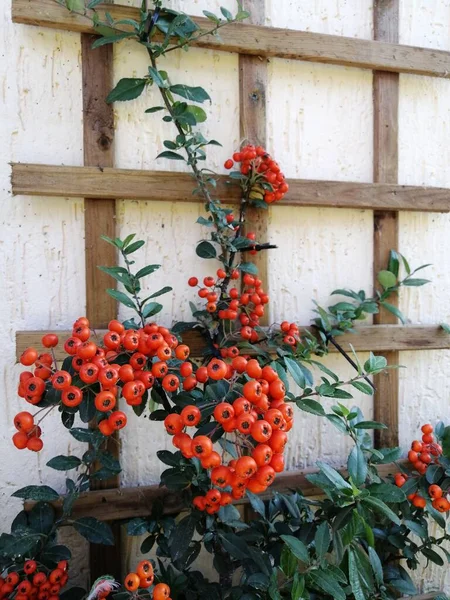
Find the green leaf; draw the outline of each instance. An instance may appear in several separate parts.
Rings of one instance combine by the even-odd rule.
[[[215,247],[211,243],[207,241],[202,241],[197,245],[196,249],[196,253],[199,257],[203,258],[208,259],[216,258],[217,254]]]
[[[174,94],[182,97],[190,101],[201,103],[211,99],[207,92],[201,87],[191,87],[186,85],[179,84],[170,86],[169,90]]]
[[[303,576],[299,573],[295,573],[292,585],[291,592],[291,600],[299,600],[303,597],[305,586],[305,581]]]
[[[86,539],[91,543],[107,545],[114,545],[114,537],[111,529],[109,525],[93,517],[83,517],[74,521],[73,524],[74,528]]]
[[[354,387],[359,391],[367,395],[373,395],[374,391],[372,387],[366,383],[361,381],[356,381],[352,382],[352,384],[353,388]]]
[[[444,565],[444,561],[440,555],[436,552],[429,548],[423,548],[422,550],[422,554],[427,558],[437,565],[442,566]]]
[[[325,416],[325,411],[322,405],[318,402],[312,399],[308,398],[303,399],[297,398],[296,403],[297,407],[306,412],[319,416]]]
[[[383,514],[387,517],[394,523],[397,525],[400,525],[401,521],[397,515],[380,499],[372,496],[366,496],[360,501],[367,506]]]
[[[105,0],[92,0],[88,3],[87,7],[88,9],[92,9],[96,7],[98,5],[104,1]]]
[[[317,570],[309,573],[309,578],[314,585],[316,587],[330,595],[336,600],[346,600],[346,595],[334,577],[329,573],[321,569]]]
[[[430,282],[430,280],[426,279],[414,278],[410,278],[412,279],[406,279],[402,282],[404,286],[408,286],[417,287],[422,286]]]
[[[385,502],[392,503],[397,503],[402,502],[406,499],[406,495],[403,489],[389,483],[375,483],[367,488],[370,493],[371,497],[375,497]]]
[[[129,101],[138,98],[142,93],[148,83],[148,79],[136,78],[122,78],[112,91],[107,95],[106,102],[109,104],[119,101]]]
[[[124,254],[129,255],[133,253],[145,245],[145,241],[141,240],[134,242],[126,247],[124,250]]]
[[[55,515],[53,507],[49,504],[45,502],[38,502],[29,513],[28,518],[30,528],[35,532],[47,535],[51,531],[54,521],[54,517]]]
[[[238,267],[241,272],[250,273],[248,274],[256,275],[258,274],[258,270],[255,264],[253,263],[247,262],[243,262]]]
[[[160,72],[156,69],[150,66],[149,69],[149,73],[153,81],[158,87],[163,88],[167,88],[168,86]]]
[[[13,558],[18,556],[33,555],[36,549],[36,546],[42,538],[41,534],[32,534],[24,532],[20,537],[9,536],[5,539],[2,538],[7,534],[2,534],[1,542],[2,541],[0,554],[1,558],[5,557],[9,557]]]
[[[165,287],[154,293],[150,295],[147,299],[150,299],[158,297],[167,293],[173,290],[173,288],[169,286],[165,286]]]
[[[224,548],[232,557],[241,560],[247,560],[249,557],[249,549],[246,542],[240,537],[233,533],[229,532],[230,533],[219,533],[219,537]]]
[[[165,158],[173,160],[178,160],[185,161],[185,158],[181,155],[169,150],[165,151],[164,151],[157,156],[156,159],[161,158]]]
[[[136,37],[136,33],[130,32],[128,33],[123,33],[115,35],[108,36],[102,37],[96,40],[92,45],[92,49],[95,49],[99,47],[117,42],[132,37]]]
[[[386,270],[383,270],[378,273],[377,278],[379,282],[385,289],[393,287],[397,284],[397,279],[395,275],[391,272]]]
[[[334,484],[337,489],[341,490],[348,489],[352,489],[351,485],[346,481],[344,479],[340,474],[340,473],[327,464],[321,461],[317,461],[317,465],[322,473],[326,476],[329,481]]]
[[[289,373],[292,377],[297,385],[302,388],[306,388],[306,380],[303,372],[298,363],[294,360],[286,356],[285,355],[284,360],[287,369]]]
[[[443,323],[439,326],[448,334],[450,334],[450,326],[444,323]]]
[[[364,370],[368,373],[377,373],[385,369],[387,365],[387,361],[385,357],[381,356],[376,356],[372,353],[370,353],[369,359],[365,362],[364,366]]]
[[[127,535],[132,536],[138,536],[142,535],[147,532],[147,521],[142,518],[135,518],[127,523]]]
[[[217,24],[220,23],[220,19],[217,16],[210,12],[206,10],[203,10],[203,13],[208,19]]]
[[[355,554],[352,548],[350,548],[348,554],[348,559],[349,577],[350,583],[355,600],[366,600],[366,597],[363,591],[359,574],[359,571]]]
[[[189,114],[193,115],[197,123],[201,123],[206,121],[207,119],[207,115],[205,111],[200,107],[193,105],[189,105],[186,110]]]
[[[146,304],[146,305],[143,309],[143,314],[144,318],[147,318],[155,315],[159,313],[163,308],[164,307],[160,304],[155,302],[153,302]]]
[[[84,0],[66,0],[66,6],[70,12],[71,11],[84,12],[85,8]]]
[[[314,541],[316,553],[320,560],[323,558],[327,552],[331,542],[331,537],[329,528],[327,523],[323,522],[318,528],[315,534]]]
[[[422,539],[426,539],[428,536],[428,532],[426,527],[416,521],[414,521],[410,519],[406,519],[405,518],[404,523],[413,533],[417,535]]]
[[[72,555],[70,549],[63,545],[55,545],[53,546],[45,547],[45,548],[41,555],[41,560],[45,563],[50,562],[56,565],[59,561],[64,560],[70,560]]]
[[[393,314],[404,324],[406,323],[406,319],[399,309],[395,306],[385,301],[383,301],[379,303],[386,309]]]
[[[248,577],[247,582],[249,586],[259,590],[266,590],[269,586],[270,581],[268,576],[262,573],[254,573]],[[243,596],[240,598],[244,598]]]
[[[348,458],[347,466],[349,474],[355,486],[360,487],[365,481],[367,476],[368,468],[364,453],[359,445],[355,445],[350,454]]]
[[[198,521],[196,515],[190,514],[182,519],[172,531],[169,540],[169,546],[172,560],[175,561],[181,558],[187,550],[192,540],[195,530],[196,525]]]
[[[218,512],[218,516],[222,522],[222,523],[227,524],[231,526],[236,525],[236,523],[240,521],[241,516],[237,508],[231,504],[221,507]],[[245,524],[244,525],[245,528]]]
[[[384,580],[383,575],[383,569],[381,561],[377,553],[374,548],[369,546],[368,550],[370,561],[375,577],[375,579],[378,585],[382,585]]]
[[[74,469],[81,465],[81,461],[78,457],[74,456],[66,456],[60,455],[53,458],[47,462],[47,466],[56,470],[63,471]]]
[[[137,272],[135,276],[138,279],[140,279],[155,272],[157,270],[161,268],[161,265],[155,264],[153,265],[148,265],[144,267]]]
[[[145,110],[145,113],[149,114],[158,112],[162,110],[165,110],[165,107],[161,106],[155,106],[157,107],[152,107],[148,109]]]
[[[227,20],[228,21],[232,21],[233,19],[232,15],[230,11],[223,7],[220,7],[220,10],[222,14]]]
[[[297,538],[291,535],[280,535],[281,538],[287,546],[297,559],[306,564],[309,563],[309,556],[308,551],[304,543]]]
[[[356,429],[361,429],[365,430],[372,429],[381,430],[388,429],[386,425],[380,422],[374,421],[361,421],[352,426]]]
[[[283,547],[280,558],[280,565],[281,569],[287,578],[289,578],[293,576],[297,569],[298,562],[296,557],[291,551],[287,545]]]
[[[78,441],[88,443],[93,443],[95,439],[101,439],[102,436],[99,436],[99,432],[96,430],[84,428],[73,428],[68,432]]]
[[[21,498],[27,500],[38,501],[51,502],[57,500],[59,496],[58,492],[48,486],[44,485],[40,486],[36,485],[31,485],[20,489],[13,493],[11,497]]]
[[[254,511],[258,513],[265,519],[265,506],[263,501],[256,495],[249,491],[247,491],[247,496]]]
[[[136,307],[133,301],[124,293],[114,289],[107,289],[106,292],[113,298],[119,302],[130,308],[132,308],[136,310]]]

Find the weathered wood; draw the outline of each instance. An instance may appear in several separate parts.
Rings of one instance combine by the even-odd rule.
[[[239,59],[239,99],[240,121],[240,139],[245,143],[266,147],[266,130],[267,126],[266,111],[267,106],[266,93],[268,74],[268,59],[263,57],[240,54]],[[256,240],[260,243],[270,242],[269,223],[269,210],[262,210],[258,208],[248,207],[246,215],[246,221],[244,229],[245,234],[251,232],[256,234]],[[250,14],[249,22],[254,25],[265,26],[265,3],[258,0],[246,0],[244,8]],[[255,264],[258,271],[258,275],[262,282],[262,287],[268,292],[269,275],[268,264],[268,251],[262,251],[248,258]],[[267,309],[260,321],[261,326],[269,325],[269,313]]]
[[[72,513],[73,519],[88,516],[97,518],[103,521],[116,521],[139,517],[144,517],[150,515],[155,502],[163,502],[164,514],[171,514],[179,512],[184,508],[179,495],[157,485],[132,488],[113,489],[100,491],[92,491],[82,494],[76,502]],[[323,492],[307,480],[306,475],[319,472],[316,468],[307,468],[307,469],[279,474],[266,494],[261,494],[261,498],[268,498],[275,491],[283,493],[300,490],[305,497],[320,496]],[[380,476],[386,477],[399,471],[405,461],[398,461],[398,463],[392,463],[377,466]],[[62,499],[52,503],[57,511],[61,511]],[[236,505],[248,504],[248,500],[244,498],[235,502]],[[29,502],[25,504],[25,510],[30,510],[35,503]],[[343,466],[339,471],[345,476],[347,472]]]
[[[396,184],[398,180],[398,113],[399,91],[399,74],[374,71],[374,181],[386,184]],[[381,446],[398,446],[399,426],[399,377],[398,370],[392,369],[375,376],[374,417],[387,425],[389,429],[375,432],[375,443]],[[398,213],[389,211],[375,211],[374,216],[374,276],[387,265],[391,249],[398,249],[399,238],[398,233]],[[376,40],[398,44],[399,18],[399,0],[374,0],[374,24]],[[380,313],[374,316],[374,324],[394,324],[397,318],[391,312],[381,309]],[[386,356],[389,365],[399,364],[399,352],[389,352]],[[398,307],[398,297],[394,297],[390,302]],[[375,279],[375,287],[379,286]]]
[[[113,108],[104,101],[113,84],[113,47],[107,45],[95,50],[91,49],[96,36],[86,33],[81,36],[82,81],[83,85],[83,117],[84,165],[102,168],[114,166],[113,142],[114,138],[114,117]],[[117,316],[116,302],[103,291],[111,285],[110,277],[98,270],[99,265],[113,266],[116,262],[115,249],[101,239],[102,234],[115,238],[115,198],[94,199],[85,199],[85,252],[86,274],[86,314],[93,327],[106,327],[109,321]],[[103,547],[96,545],[90,546],[90,574],[91,582],[104,573],[110,573],[117,578],[121,576],[121,526],[114,524],[112,529],[115,541],[113,546]],[[92,490],[101,490],[119,487],[120,480],[118,475],[106,480],[92,480],[91,485]],[[118,435],[108,438],[107,450],[115,457],[119,457]]]
[[[362,325],[357,327],[354,333],[349,333],[338,338],[339,344],[349,351],[351,343],[355,351],[362,352],[372,351],[378,353],[383,353],[395,350],[404,350],[408,351],[419,350],[450,349],[450,336],[439,326],[426,326],[372,325],[366,326]],[[31,346],[40,351],[44,351],[41,341],[42,336],[50,331],[17,331],[16,336],[16,356],[18,360],[24,349]],[[204,338],[197,331],[188,331],[183,336],[183,341],[190,346],[192,357],[201,357],[206,348]],[[60,335],[60,345],[55,349],[57,361],[66,358],[62,342],[70,336],[71,331],[53,330],[51,332]],[[104,332],[100,330],[96,332],[100,343]],[[310,327],[301,327],[302,330],[315,331]],[[335,348],[330,345],[330,352],[336,352]]]
[[[211,36],[200,39],[195,45],[202,47],[258,56],[277,57],[379,70],[449,78],[450,74],[450,53],[442,50],[415,47],[383,42],[308,32],[258,26],[241,23],[227,26],[220,32],[223,42]],[[69,13],[65,7],[57,4],[55,0],[12,0],[12,17],[14,22],[89,33],[94,31],[90,20],[83,16]],[[138,8],[116,5],[108,7],[114,19],[130,18],[134,19],[139,18]],[[209,28],[212,24],[204,18],[194,17],[201,28]]]
[[[162,171],[128,170],[124,169],[62,166],[12,163],[12,189],[14,195],[46,196],[55,197],[80,197],[97,199],[110,198],[118,199],[187,202],[198,203],[203,201],[191,193],[195,182],[190,174]],[[318,206],[359,209],[399,211],[408,210],[430,212],[450,212],[450,189],[444,188],[400,185],[388,183],[369,183],[291,179],[288,181],[290,189],[286,197],[271,207],[280,205],[291,206]],[[240,188],[229,183],[227,176],[220,176],[217,185],[217,196],[225,203],[237,204],[240,199]]]

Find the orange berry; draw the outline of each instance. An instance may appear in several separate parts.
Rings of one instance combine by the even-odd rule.
[[[131,573],[126,576],[126,577],[124,581],[125,588],[130,592],[134,592],[138,590],[140,585],[140,580],[139,576],[135,573]]]

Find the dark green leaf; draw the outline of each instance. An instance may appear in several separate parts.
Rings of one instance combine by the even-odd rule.
[[[350,454],[348,458],[347,466],[349,474],[355,486],[360,487],[365,481],[367,476],[368,468],[364,453],[359,445],[355,445]]]
[[[295,555],[291,551],[287,545],[283,547],[280,559],[280,566],[283,572],[288,579],[293,576],[297,569],[298,561]]]
[[[148,299],[150,299],[158,297],[167,293],[173,290],[173,288],[169,286],[165,286],[165,287],[154,293],[149,296]]]
[[[441,556],[436,552],[429,548],[423,548],[422,551],[423,555],[434,563],[440,566],[444,566],[444,562]]]
[[[124,250],[124,254],[129,255],[133,253],[145,245],[145,241],[141,240],[134,242],[126,247]]]
[[[430,282],[430,280],[426,279],[414,278],[410,278],[412,279],[406,279],[403,281],[403,285],[406,286],[412,286],[417,287],[422,286]]]
[[[315,534],[314,541],[317,556],[321,559],[324,557],[327,552],[331,542],[331,537],[329,528],[327,523],[323,522],[317,529]]]
[[[119,302],[130,308],[132,308],[136,309],[136,307],[133,301],[124,293],[114,289],[107,289],[106,292],[113,298]]]
[[[285,356],[284,361],[287,369],[289,373],[292,377],[297,385],[302,388],[306,388],[306,380],[302,370],[299,365],[296,361],[290,358]]]
[[[375,421],[361,421],[352,426],[356,429],[372,429],[383,430],[388,428],[385,424]]]
[[[34,532],[48,535],[53,526],[55,513],[53,508],[50,504],[43,502],[38,502],[31,510],[28,517],[30,527]]]
[[[375,577],[376,582],[379,586],[383,584],[383,569],[381,561],[375,549],[369,546],[368,550],[369,554],[370,561]]]
[[[281,538],[285,543],[293,554],[297,558],[305,564],[309,563],[309,556],[308,551],[304,543],[297,538],[291,535],[280,535]]]
[[[147,532],[147,521],[142,518],[135,518],[127,523],[127,535],[134,536],[138,536],[142,535]]]
[[[117,101],[129,101],[138,98],[144,90],[148,82],[148,79],[130,78],[123,78],[118,83],[114,89],[109,94],[106,99],[106,103],[110,104]]]
[[[81,465],[81,461],[78,457],[74,456],[66,456],[60,455],[53,458],[47,462],[47,466],[56,470],[64,471],[74,469]]]
[[[196,249],[196,253],[199,257],[209,259],[216,258],[217,254],[215,247],[209,242],[207,241],[202,241],[197,245]]]
[[[83,517],[74,521],[73,524],[74,528],[84,537],[90,542],[95,544],[114,545],[114,537],[110,526],[106,523],[100,521],[93,517]]]
[[[56,564],[60,561],[65,560],[71,560],[71,551],[66,546],[62,545],[53,545],[55,546],[46,547],[41,555],[41,560],[46,563],[48,562]]]
[[[378,498],[371,496],[366,496],[360,501],[367,506],[376,511],[382,513],[391,520],[394,524],[400,525],[401,522],[399,518],[383,501]]]
[[[317,464],[322,473],[340,490],[348,489],[352,489],[350,484],[344,480],[340,473],[327,464],[321,461],[318,461]]]
[[[382,484],[375,483],[367,488],[369,491],[371,496],[379,499],[385,502],[392,503],[396,503],[403,502],[406,498],[405,491],[404,493],[403,489],[389,483],[380,483]]]
[[[383,301],[379,303],[386,309],[393,314],[404,324],[406,323],[406,319],[400,310],[395,306],[385,301]]]
[[[40,486],[36,485],[31,485],[25,487],[18,490],[11,495],[14,497],[21,498],[27,500],[38,501],[51,502],[57,500],[59,496],[58,492],[48,486],[44,485]]]
[[[106,45],[114,43],[128,38],[135,37],[136,33],[130,32],[128,33],[122,33],[99,38],[92,45],[93,49]]]
[[[154,113],[163,110],[165,110],[165,107],[161,106],[156,106],[158,107],[152,107],[148,109],[146,109],[145,113]]]
[[[185,159],[183,156],[172,151],[168,150],[164,151],[157,156],[156,158],[165,158],[173,160],[179,160],[184,161]]]
[[[86,592],[83,588],[79,587],[71,587],[71,588],[59,594],[60,600],[81,600],[86,597]]]
[[[149,73],[152,79],[157,86],[161,88],[166,88],[168,87],[162,75],[162,72],[160,72],[156,69],[152,67],[149,67]]]
[[[151,303],[146,304],[142,311],[144,318],[147,318],[155,315],[159,313],[163,308],[164,307],[160,304],[155,302],[151,302]]]
[[[247,491],[247,496],[254,511],[258,513],[264,518],[265,518],[265,509],[264,502],[256,495],[249,491]]]
[[[231,532],[227,533],[219,533],[219,537],[224,548],[232,557],[241,560],[245,560],[249,558],[249,549],[246,542],[242,538]]]
[[[314,400],[309,398],[301,399],[300,398],[296,400],[296,405],[302,410],[309,413],[319,416],[325,416],[325,411],[322,405],[318,402]]]
[[[189,105],[186,110],[186,111],[194,117],[196,121],[196,123],[202,123],[206,121],[207,119],[207,115],[206,113],[201,107],[193,105]]]
[[[211,99],[207,92],[201,87],[191,87],[186,85],[178,84],[169,87],[170,91],[174,94],[182,97],[190,101],[201,103],[207,100],[211,100]]]
[[[350,547],[348,555],[348,559],[349,577],[350,583],[355,600],[366,600],[361,583],[357,562],[354,551]]]
[[[155,264],[153,265],[148,265],[144,267],[137,272],[135,278],[139,279],[151,274],[160,268],[161,268],[161,265]]]
[[[374,393],[374,389],[371,386],[364,382],[360,381],[356,381],[352,382],[352,384],[353,388],[354,387],[359,391],[363,393],[368,395],[372,395]]]
[[[309,579],[314,585],[316,587],[330,595],[336,600],[346,600],[346,595],[334,577],[329,573],[323,570],[319,569],[320,570],[312,571],[309,575]]]

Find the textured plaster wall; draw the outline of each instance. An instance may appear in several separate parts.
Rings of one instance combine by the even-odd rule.
[[[6,343],[0,356],[0,386],[3,409],[0,413],[0,452],[9,459],[0,461],[0,519],[8,523],[20,506],[9,495],[24,483],[46,482],[62,491],[65,477],[44,467],[51,455],[80,452],[75,442],[68,440],[55,415],[46,421],[45,452],[38,456],[11,450],[12,417],[22,405],[14,394],[19,367],[13,367],[15,330],[66,327],[84,311],[83,205],[81,200],[11,197],[9,161],[82,165],[82,132],[80,53],[79,35],[10,24],[10,0],[4,0],[0,9],[0,96],[4,109],[0,118],[0,198],[1,204],[0,265],[0,316]],[[277,156],[287,176],[369,182],[372,178],[372,73],[368,71],[272,58],[269,65],[267,138],[269,149]],[[270,255],[271,320],[276,322],[288,317],[305,325],[313,315],[313,299],[324,304],[332,290],[343,285],[370,291],[372,279],[372,211],[278,207],[269,211],[270,239],[281,248]],[[175,291],[164,298],[162,322],[189,318],[187,301],[194,298],[185,282],[189,275],[209,272],[191,250],[202,234],[194,222],[202,212],[202,206],[151,201],[142,202],[118,201],[117,227],[120,235],[135,231],[149,240],[145,256],[139,257],[139,263],[158,262],[163,268],[150,280],[153,291],[170,281]],[[402,75],[400,79],[400,183],[450,186],[450,81]],[[211,148],[209,167],[223,172],[223,161],[239,145],[238,80],[238,57],[227,53],[196,49],[171,56],[165,62],[174,82],[190,83],[192,78],[211,92],[210,121],[204,126],[204,134],[220,140],[224,148]],[[448,244],[450,223],[448,215],[405,213],[400,215],[400,249],[413,265],[434,262],[427,275],[434,282],[422,291],[412,290],[402,295],[400,304],[413,323],[450,322]],[[401,363],[408,368],[401,371],[401,443],[406,446],[424,420],[448,417],[448,351],[401,353]],[[373,29],[371,0],[266,0],[267,25],[371,39]],[[155,100],[154,90],[149,90],[137,101],[116,106],[116,167],[179,169],[179,164],[154,160],[165,139],[171,139],[172,129],[156,115],[142,115]],[[157,482],[162,469],[153,452],[170,444],[160,425],[133,418],[122,438],[123,485],[137,485]],[[401,0],[401,42],[450,50],[450,0]],[[348,446],[329,426],[312,415],[298,414],[287,455],[288,468],[313,465],[319,457],[342,463]],[[115,49],[115,79],[147,72],[146,53],[125,43]],[[225,6],[233,11],[234,1],[173,0],[171,7],[195,14]],[[425,579],[424,588],[450,587],[450,577],[429,568],[418,576]],[[325,363],[348,378],[352,372],[338,356],[331,356]],[[369,418],[372,414],[372,399],[358,396],[355,400]],[[127,563],[133,566],[138,546],[132,539]],[[85,576],[86,562],[77,558],[78,580]],[[139,5],[139,0],[129,0],[128,5]]]

